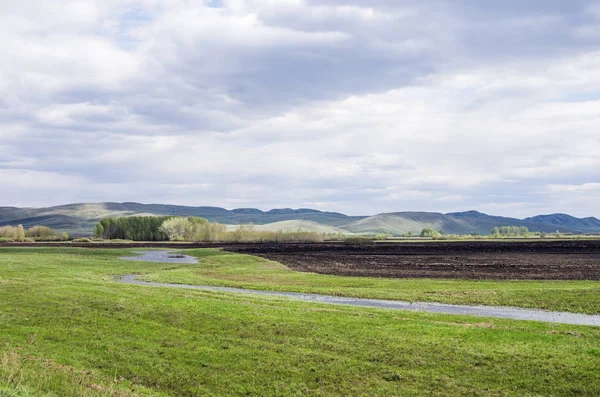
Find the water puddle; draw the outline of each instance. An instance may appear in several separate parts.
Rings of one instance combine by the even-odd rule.
[[[133,251],[140,256],[121,257],[122,260],[141,261],[148,262],[167,263],[190,264],[196,264],[200,262],[197,259],[191,256],[185,255],[175,251],[168,251],[148,250],[143,251]]]

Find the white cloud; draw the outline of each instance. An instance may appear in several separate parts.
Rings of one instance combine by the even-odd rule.
[[[148,0],[140,1],[17,2],[10,0],[0,13],[0,183],[14,188],[2,204],[43,205],[72,201],[145,201],[201,205],[310,207],[358,213],[422,210],[446,211],[475,208],[512,216],[555,211],[599,216],[596,191],[563,186],[596,186],[598,179],[600,140],[600,55],[587,37],[571,33],[583,27],[575,21],[584,14],[594,17],[597,3],[562,11],[535,1],[526,8],[500,12],[493,6],[477,8],[478,25],[469,23],[473,10],[462,2],[444,3],[428,1],[407,5],[403,2],[223,0],[220,8],[203,1]]]
[[[600,183],[585,183],[587,184],[575,185],[549,185],[549,189],[554,192],[595,192],[600,194]]]
[[[64,175],[52,172],[22,170],[0,169],[0,178],[4,186],[11,187],[4,192],[16,196],[16,191],[21,190],[30,190],[44,193],[53,191],[72,190],[83,181],[79,178],[74,176]]]

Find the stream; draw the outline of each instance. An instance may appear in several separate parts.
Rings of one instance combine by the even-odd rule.
[[[600,315],[592,315],[564,312],[556,312],[508,307],[457,305],[423,302],[411,302],[342,297],[326,295],[300,293],[243,289],[237,288],[193,285],[150,282],[139,280],[136,275],[128,274],[117,280],[122,283],[150,287],[163,287],[242,294],[284,297],[300,301],[326,304],[354,306],[372,308],[411,311],[420,311],[449,314],[479,316],[518,320],[526,320],[577,325],[600,326]],[[195,258],[185,255],[181,255],[168,251],[139,251],[140,256],[132,257],[124,257],[120,259],[166,263],[172,263],[195,264],[200,262]]]

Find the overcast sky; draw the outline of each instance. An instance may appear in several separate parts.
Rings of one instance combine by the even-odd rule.
[[[577,0],[410,0],[75,0],[1,0],[0,23],[0,206],[46,206],[75,202],[122,201],[261,208],[306,207],[357,214],[418,210],[442,212],[473,209],[493,214],[522,217],[541,213],[564,212],[579,216],[600,216],[600,2]]]

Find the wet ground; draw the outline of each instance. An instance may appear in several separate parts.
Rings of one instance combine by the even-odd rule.
[[[504,307],[497,307],[441,304],[431,303],[421,303],[340,297],[324,295],[287,292],[264,291],[222,287],[204,286],[150,282],[138,280],[136,275],[127,275],[117,280],[122,283],[152,287],[163,287],[232,293],[282,297],[309,302],[339,305],[344,305],[384,309],[418,311],[463,315],[470,315],[520,320],[527,320],[557,323],[581,325],[600,326],[600,315],[592,315],[558,312],[552,312]],[[174,257],[176,253],[165,251],[140,251],[143,255],[139,257],[124,257],[123,260],[141,260],[150,259],[154,262],[177,263],[182,263],[186,264],[197,263],[196,259],[190,256],[180,255]]]
[[[199,263],[198,259],[191,256],[184,255],[180,252],[176,251],[166,251],[148,250],[146,251],[135,251],[133,252],[140,255],[138,256],[123,257],[120,259],[126,260],[139,261],[161,263],[170,263],[193,264]]]

